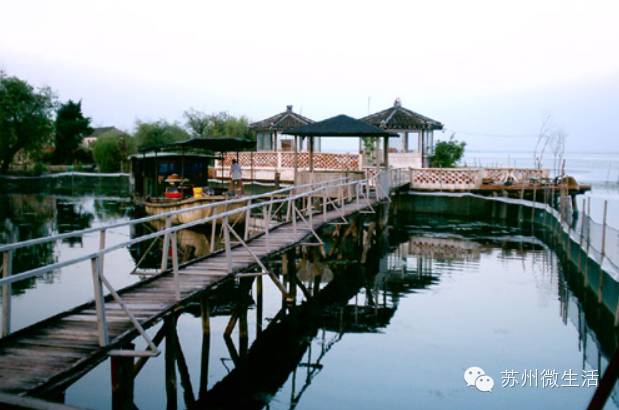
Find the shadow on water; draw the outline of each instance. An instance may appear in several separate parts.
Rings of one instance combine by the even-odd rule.
[[[71,197],[40,194],[29,194],[11,193],[0,196],[0,243],[8,243],[44,237],[54,234],[89,228],[94,224],[122,218],[132,214],[131,204],[125,200],[111,200],[88,196],[84,197]],[[83,247],[81,236],[64,239],[62,244],[49,243],[18,249],[13,256],[13,267],[15,272],[21,272],[48,264],[56,262],[62,247]],[[53,282],[55,274],[49,273],[40,278],[34,278],[14,283],[12,289],[13,294],[21,294],[27,289],[34,287],[37,281]]]
[[[167,408],[175,408],[180,401],[189,409],[207,408],[228,409],[270,407],[276,397],[278,408],[295,408],[324,368],[329,353],[345,334],[369,334],[387,332],[402,298],[439,286],[447,265],[457,267],[459,262],[473,263],[499,250],[499,258],[520,260],[530,254],[539,255],[548,249],[543,237],[527,234],[523,228],[457,217],[439,217],[435,215],[399,216],[397,225],[383,226],[380,221],[357,218],[349,225],[330,227],[322,235],[328,239],[326,258],[315,248],[298,247],[270,260],[269,267],[290,286],[291,281],[298,282],[298,292],[312,296],[294,306],[284,304],[263,327],[262,277],[227,282],[225,286],[204,295],[202,300],[189,306],[186,311],[202,320],[202,341],[199,378],[189,373],[188,358],[178,336],[178,315],[169,319],[155,338],[165,345],[165,386]],[[583,348],[583,361],[600,370],[617,345],[617,334],[610,325],[614,318],[600,314],[599,305],[593,302],[565,260],[559,264],[557,291],[565,324],[570,319],[583,341],[594,340],[597,345],[596,357],[585,356],[591,349]],[[228,322],[222,338],[230,358],[226,365],[227,371],[214,383],[209,383],[209,349],[219,341],[212,339],[210,321],[217,315],[223,315]],[[133,395],[134,372],[116,385],[113,395],[114,408],[134,408]],[[256,336],[250,345],[249,312],[255,315]],[[568,304],[576,313],[576,323],[567,314]],[[282,392],[285,385],[290,394],[283,403]],[[113,376],[120,365],[112,365]],[[232,340],[235,332],[239,340]]]
[[[138,379],[156,370],[148,368],[146,359],[113,358],[108,362],[111,368],[112,408],[135,408],[134,402],[145,402],[147,407],[176,407],[181,403],[188,408],[231,408],[296,407],[328,363],[328,355],[346,334],[371,335],[389,332],[401,303],[438,287],[450,271],[459,269],[463,262],[476,264],[485,256],[495,253],[503,260],[519,259],[555,248],[551,237],[542,229],[508,218],[498,221],[485,212],[449,216],[411,210],[409,200],[402,199],[385,212],[351,218],[350,224],[331,225],[322,230],[321,236],[326,239],[325,256],[315,247],[297,247],[271,258],[267,265],[297,296],[294,307],[278,300],[273,310],[273,300],[280,296],[268,288],[268,278],[257,277],[225,282],[166,319],[153,338],[165,353],[152,361],[163,361],[155,388],[165,391],[165,403],[138,395],[135,386]],[[0,243],[21,240],[77,229],[133,216],[133,208],[125,202],[94,197],[87,200],[43,195],[9,194],[0,203]],[[560,252],[556,294],[561,306],[561,320],[577,329],[584,362],[601,371],[617,348],[618,338],[613,315],[599,303],[600,297],[593,284]],[[206,255],[209,247],[209,231],[197,229],[182,231],[179,237],[181,260],[189,260]],[[16,270],[21,271],[53,261],[56,256],[54,246],[28,248],[30,252],[15,255]],[[145,243],[128,249],[135,263],[143,259],[142,268],[157,268],[161,260],[161,248]],[[221,360],[227,371],[213,375],[211,351],[223,345],[230,360]],[[199,319],[201,336],[193,334],[190,343],[184,336],[184,316]],[[32,279],[12,288],[17,294],[36,284]],[[141,225],[130,236],[141,235],[156,227]],[[217,320],[224,320],[222,339],[215,337]],[[70,390],[87,391],[78,381]],[[199,355],[190,355],[194,345],[198,345]],[[283,387],[289,394],[284,404],[282,396]],[[61,246],[80,246],[79,241]],[[616,391],[611,400],[618,404]]]

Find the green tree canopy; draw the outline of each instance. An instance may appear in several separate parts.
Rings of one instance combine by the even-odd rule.
[[[83,138],[92,132],[90,125],[91,119],[82,115],[81,105],[81,101],[75,102],[70,100],[60,106],[57,112],[55,123],[55,143],[54,160],[58,163],[70,163],[74,161],[78,148],[79,148]]]
[[[31,154],[39,154],[44,146],[50,141],[52,130],[52,117],[54,109],[54,98],[50,88],[41,88],[36,90],[26,82],[16,77],[10,77],[0,71],[0,172],[6,173],[15,155],[22,150]]]
[[[244,116],[236,117],[224,112],[209,114],[191,109],[185,112],[186,126],[190,131],[193,138],[223,136],[232,136],[237,137],[256,138],[249,126],[249,120]]]
[[[456,164],[463,156],[466,143],[455,140],[453,134],[448,141],[441,141],[436,144],[434,154],[431,159],[431,163],[432,167],[448,168],[456,166]]]
[[[155,122],[138,122],[136,125],[136,129],[134,136],[138,149],[142,149],[150,147],[159,146],[165,144],[189,139],[189,133],[177,124],[171,124],[163,120]]]
[[[135,139],[124,132],[120,132],[113,130],[104,133],[99,136],[93,145],[93,157],[97,165],[100,172],[115,172],[128,170],[128,156],[135,152],[136,148]]]

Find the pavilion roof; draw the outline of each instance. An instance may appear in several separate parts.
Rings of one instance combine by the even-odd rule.
[[[421,129],[426,130],[440,130],[444,128],[442,123],[403,107],[399,99],[396,99],[393,106],[389,108],[367,116],[360,119],[367,123],[384,129],[399,130]]]
[[[286,111],[275,115],[266,119],[250,124],[250,128],[256,131],[281,131],[287,128],[298,127],[313,123],[314,121],[292,111],[293,106],[288,104]]]
[[[210,137],[192,138],[187,140],[176,142],[163,144],[158,146],[152,146],[141,149],[140,152],[157,151],[167,149],[196,149],[204,151],[213,152],[255,151],[256,146],[256,141],[242,137],[228,136],[216,136],[214,137]]]
[[[398,135],[362,121],[353,118],[346,115],[338,115],[321,121],[295,128],[291,128],[284,130],[285,134],[301,136],[340,137],[390,137]]]

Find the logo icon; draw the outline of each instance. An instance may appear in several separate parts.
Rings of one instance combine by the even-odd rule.
[[[494,386],[494,382],[493,378],[485,374],[485,371],[479,367],[474,366],[466,369],[464,373],[464,379],[468,387],[473,386],[478,390],[482,392],[491,392]]]

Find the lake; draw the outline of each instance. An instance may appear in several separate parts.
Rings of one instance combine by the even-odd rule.
[[[321,234],[328,242],[326,259],[315,250],[299,247],[291,254],[271,258],[268,265],[276,272],[293,268],[302,282],[319,294],[313,303],[302,303],[302,294],[297,295],[298,307],[292,312],[282,310],[282,298],[267,276],[262,279],[262,303],[259,296],[257,278],[232,281],[207,294],[209,333],[204,333],[204,315],[198,302],[172,320],[149,329],[150,336],[165,330],[160,356],[148,360],[134,380],[132,401],[139,408],[233,408],[308,409],[327,408],[350,409],[555,408],[584,409],[593,393],[595,374],[603,372],[618,343],[612,317],[601,309],[572,266],[548,246],[542,235],[526,226],[501,225],[493,221],[419,214],[407,211],[407,196],[383,212],[392,213],[386,224],[376,216],[364,215],[364,229],[374,232],[364,248],[355,237],[342,238],[329,226]],[[101,194],[87,183],[63,193],[4,193],[0,199],[0,243],[127,220],[137,216],[122,181],[106,182]],[[92,298],[92,281],[87,265],[77,265],[14,288],[13,325],[15,330]],[[68,388],[63,396],[66,404],[101,409],[113,406],[110,360],[104,361]],[[38,248],[16,258],[15,265],[18,270],[48,262],[70,259],[97,245],[97,235]],[[115,287],[125,286],[149,275],[147,267],[129,275],[141,255],[141,249],[122,250],[106,260],[106,271]],[[465,383],[464,372],[471,367],[479,367],[495,382],[490,393]],[[108,232],[108,243],[120,243],[135,234],[125,227]],[[199,254],[200,231],[187,232],[185,246]],[[619,393],[616,387],[606,409],[619,409]],[[232,314],[240,318],[229,337],[224,334]],[[136,338],[136,350],[144,345]]]

